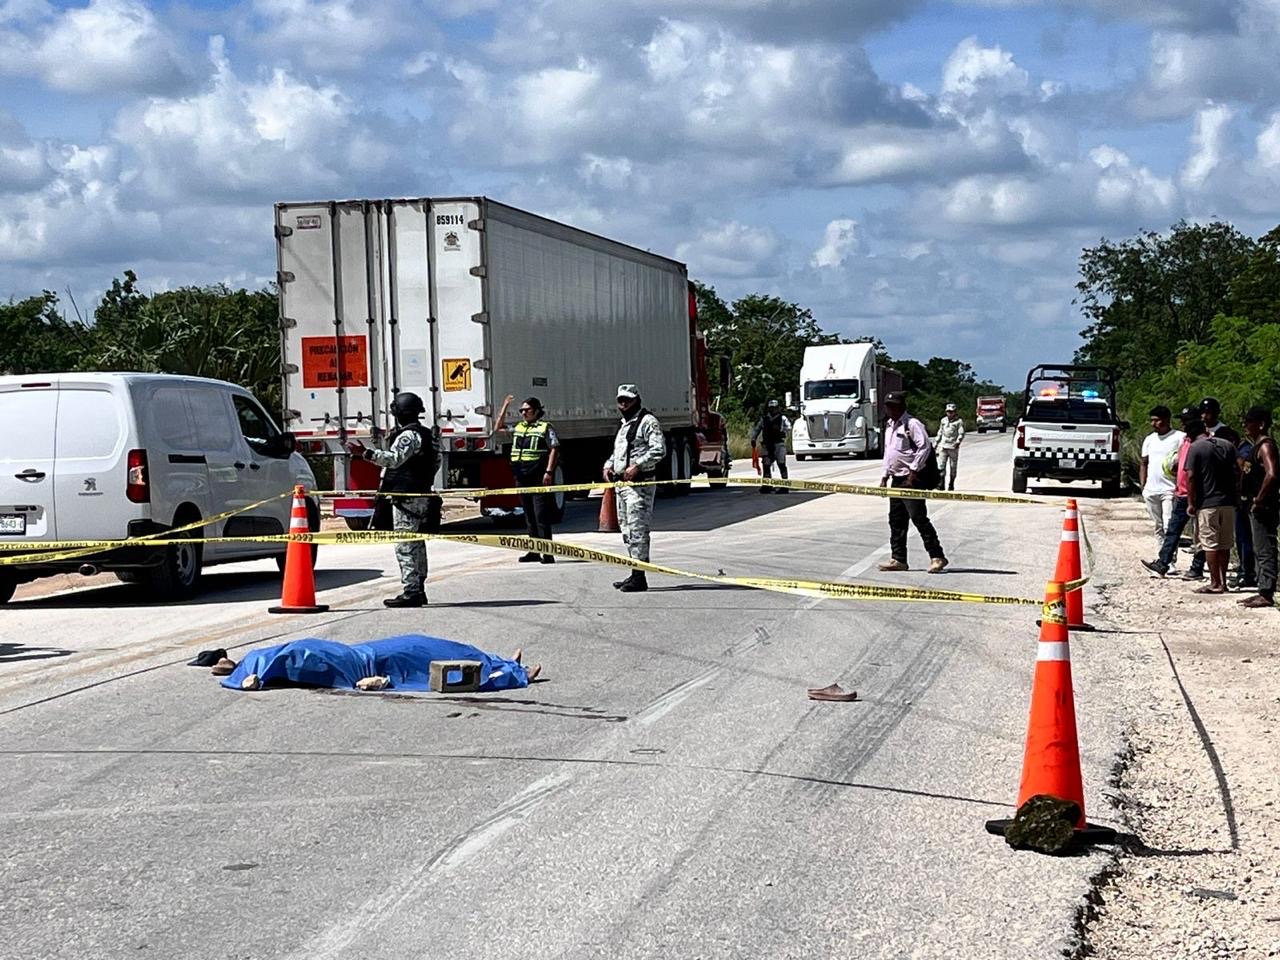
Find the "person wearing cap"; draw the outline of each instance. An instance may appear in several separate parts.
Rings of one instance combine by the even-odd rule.
[[[1257,594],[1240,601],[1241,605],[1248,608],[1273,607],[1277,578],[1277,532],[1280,527],[1280,454],[1275,440],[1268,434],[1272,424],[1271,410],[1255,405],[1246,412],[1244,420],[1245,431],[1250,443],[1250,453],[1243,466],[1241,512],[1247,514],[1250,523],[1256,562],[1256,578]]]
[[[940,422],[934,442],[938,454],[940,470],[940,489],[945,479],[946,489],[954,490],[960,447],[966,434],[963,420],[959,417],[956,403],[946,403],[945,416]]]
[[[885,431],[883,471],[880,487],[914,488],[932,450],[929,434],[922,422],[907,412],[905,394],[894,390],[885,395],[885,406],[889,417]],[[891,497],[889,501],[889,515],[891,559],[878,567],[882,571],[905,571],[909,569],[907,558],[907,535],[908,521],[916,526],[930,559],[928,573],[940,573],[948,564],[935,529],[928,516],[926,499]]]
[[[386,450],[366,448],[359,440],[348,444],[349,452],[384,468],[379,493],[400,495],[391,497],[393,529],[398,532],[420,533],[432,510],[431,498],[424,495],[432,490],[436,469],[435,449],[432,434],[420,421],[425,412],[424,403],[418,395],[406,391],[397,394],[391,404],[391,411],[397,423]],[[383,600],[386,607],[421,607],[426,605],[425,582],[428,576],[428,560],[425,540],[397,542],[394,549],[400,570],[402,585],[401,595]]]
[[[1226,575],[1229,556],[1234,543],[1235,515],[1238,493],[1237,487],[1236,444],[1221,435],[1215,436],[1208,433],[1203,421],[1192,421],[1187,430],[1193,441],[1187,456],[1188,492],[1187,514],[1193,518],[1196,546],[1204,552],[1210,583],[1194,591],[1203,594],[1221,594],[1227,591]]]
[[[666,445],[661,426],[657,418],[643,407],[638,387],[634,384],[621,384],[617,391],[617,405],[621,419],[612,454],[604,463],[603,476],[606,481],[651,481],[655,479],[657,469],[666,454]],[[619,526],[630,558],[647,563],[650,558],[650,531],[656,488],[652,485],[635,487],[623,486],[617,489],[617,509]],[[634,571],[626,578],[614,583],[614,587],[623,592],[642,592],[648,589],[644,571]]]
[[[773,463],[777,463],[780,478],[785,479],[789,477],[787,463],[786,439],[791,427],[789,419],[783,414],[779,402],[775,399],[768,401],[765,413],[753,428],[750,438],[753,454],[756,449],[758,440],[763,439],[764,446],[762,460],[763,476],[771,479]],[[774,492],[782,493],[787,492],[787,487],[773,487],[761,484],[759,493],[766,494]]]
[[[1186,461],[1192,442],[1192,424],[1197,424],[1196,431],[1201,434],[1204,429],[1198,407],[1183,407],[1179,414],[1183,436],[1172,462],[1167,458],[1162,468],[1174,475],[1174,499],[1169,519],[1165,526],[1163,543],[1157,558],[1151,561],[1141,561],[1143,566],[1161,578],[1174,571],[1180,538],[1190,519],[1188,512],[1188,478]],[[1202,571],[1204,562],[1203,554],[1198,554],[1198,562]],[[1197,559],[1192,560],[1192,570],[1196,567]],[[1201,572],[1195,579],[1202,577]]]

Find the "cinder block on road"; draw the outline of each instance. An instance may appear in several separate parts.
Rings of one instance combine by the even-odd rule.
[[[478,690],[481,682],[481,661],[459,660],[457,661],[431,661],[429,683],[434,692],[447,693],[473,692]]]

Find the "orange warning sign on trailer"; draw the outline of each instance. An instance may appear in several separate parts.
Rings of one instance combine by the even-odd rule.
[[[302,337],[301,344],[303,387],[310,388],[362,387],[368,385],[367,337],[362,335],[335,337]]]
[[[467,358],[442,359],[443,388],[445,392],[453,392],[470,390],[472,385],[471,368],[471,360]]]

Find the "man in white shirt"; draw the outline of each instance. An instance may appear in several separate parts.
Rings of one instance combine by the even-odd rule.
[[[941,421],[934,441],[939,461],[940,471],[946,481],[946,489],[954,491],[960,446],[966,436],[963,420],[959,417],[956,404],[947,402],[945,409],[945,416]]]
[[[1143,497],[1153,524],[1157,540],[1162,546],[1174,507],[1176,473],[1178,465],[1178,453],[1185,434],[1171,428],[1171,411],[1167,406],[1161,405],[1152,409],[1149,414],[1152,431],[1144,440],[1141,450],[1140,479]],[[1170,568],[1176,567],[1176,551]]]

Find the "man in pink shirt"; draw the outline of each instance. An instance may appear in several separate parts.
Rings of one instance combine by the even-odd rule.
[[[930,436],[923,423],[906,412],[905,394],[896,391],[886,394],[885,406],[889,416],[885,429],[884,462],[881,486],[914,488],[931,451]],[[891,560],[879,566],[881,571],[904,571],[909,569],[907,561],[907,538],[908,522],[914,524],[930,557],[929,573],[940,573],[948,564],[935,529],[928,516],[926,499],[891,497],[889,503]]]

